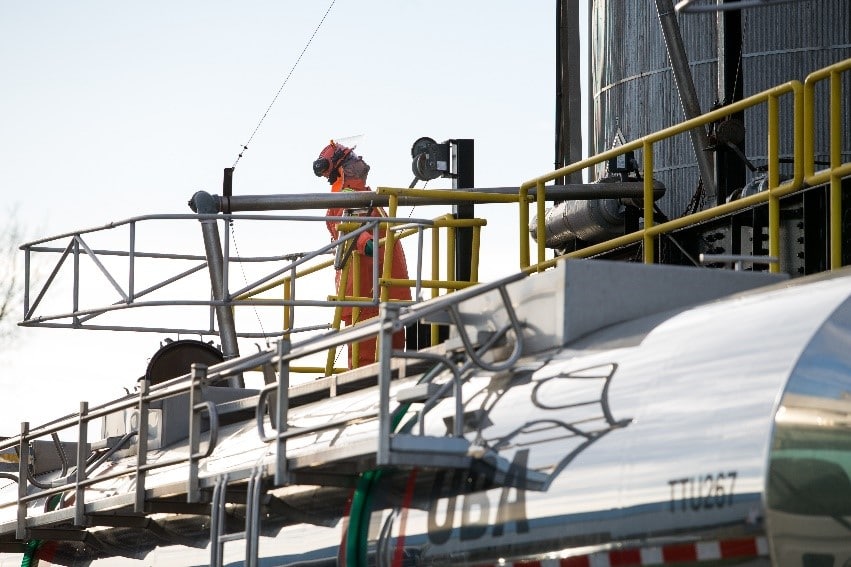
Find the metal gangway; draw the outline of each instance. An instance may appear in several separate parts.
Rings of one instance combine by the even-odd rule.
[[[277,267],[234,292],[228,290],[229,244],[220,255],[213,240],[206,239],[206,255],[158,254],[136,250],[136,225],[151,221],[200,221],[208,232],[215,223],[249,220],[298,222],[329,221],[328,217],[205,215],[164,215],[144,217],[56,237],[69,241],[64,247],[52,246],[50,238],[26,245],[26,257],[41,252],[60,256],[40,293],[33,299],[27,296],[24,325],[223,335],[222,324],[237,306],[272,306],[289,310],[272,346],[252,355],[234,355],[217,365],[193,364],[190,373],[156,384],[142,378],[135,393],[95,408],[81,402],[78,412],[37,428],[24,421],[19,436],[0,441],[0,476],[17,484],[15,511],[0,509],[0,551],[22,551],[29,540],[76,541],[108,551],[109,545],[98,539],[97,529],[105,526],[144,530],[173,543],[180,539],[162,532],[151,516],[162,513],[209,515],[210,565],[222,565],[225,542],[246,539],[246,565],[257,565],[261,510],[268,507],[269,490],[290,485],[352,486],[363,473],[383,468],[467,469],[474,459],[492,470],[494,483],[505,477],[510,463],[464,439],[463,383],[476,369],[496,372],[513,367],[524,352],[523,326],[514,311],[507,287],[526,276],[524,272],[487,284],[425,279],[421,267],[423,232],[447,221],[343,216],[330,221],[354,224],[342,238],[307,254],[238,260],[271,262]],[[295,285],[313,260],[328,268],[352,239],[369,230],[378,241],[381,223],[397,232],[418,236],[417,263],[410,285],[416,290],[414,302],[380,302],[380,286],[374,286],[374,297],[330,297],[324,300],[302,299]],[[378,393],[376,409],[306,427],[291,424],[292,408],[359,390]],[[334,369],[309,382],[291,383],[292,372],[325,370],[299,364],[307,358],[370,338],[378,339],[377,363],[348,371]],[[207,311],[211,327],[122,326],[96,323],[110,313],[142,307],[183,307]],[[333,309],[380,304],[380,316],[340,330],[326,325],[304,340],[293,340],[302,329],[294,326],[293,308],[316,307]],[[222,430],[253,423],[250,455],[213,474],[205,467],[221,446]],[[392,336],[401,329],[418,325],[453,328],[449,341],[418,350],[393,351]],[[90,308],[81,306],[82,259],[87,258],[119,296],[119,301]],[[359,442],[302,452],[287,449],[295,440],[327,431],[339,431],[357,424],[371,431]],[[72,309],[45,314],[39,308],[66,259],[72,258]],[[470,299],[491,294],[505,317],[492,332],[469,332],[470,325],[481,326],[460,308]],[[210,299],[147,299],[151,295],[206,269],[210,274]],[[188,263],[189,267],[139,291],[137,262],[163,259]],[[423,424],[430,409],[447,397],[455,399],[452,430],[440,437],[426,435]],[[89,236],[119,228],[128,228],[129,244],[125,250],[109,250],[89,245]],[[227,505],[245,504],[245,530],[227,532]],[[396,423],[412,404],[418,404],[419,428],[397,432]],[[273,285],[285,287],[283,299],[252,298],[257,289],[267,290]],[[244,388],[243,375],[259,372],[265,385],[259,389]],[[451,293],[422,302],[422,288],[447,288]],[[123,286],[106,259],[116,258],[126,266]],[[399,391],[390,389],[395,380],[417,377],[416,384]],[[100,423],[103,436],[93,439],[89,429]],[[257,334],[234,332],[233,338],[253,338]],[[132,490],[116,491],[118,486],[132,486]]]

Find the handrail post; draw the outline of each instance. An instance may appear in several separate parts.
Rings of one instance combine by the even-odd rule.
[[[201,414],[195,410],[195,406],[202,401],[203,397],[202,385],[207,376],[207,365],[200,363],[192,363],[190,368],[189,411],[189,468],[187,482],[187,503],[194,503],[200,501],[200,491],[198,485],[198,473],[199,465],[198,460],[195,456],[198,452],[200,446],[201,424]]]
[[[136,256],[135,252],[136,240],[136,223],[132,221],[129,225],[129,237],[128,260],[128,287],[127,300],[128,304],[132,304],[135,300],[135,264]]]
[[[544,180],[539,179],[536,184],[536,209],[538,224],[540,229],[542,218],[545,222],[546,213],[545,190]],[[546,238],[537,238],[537,259],[536,264],[542,264],[546,259],[546,246],[545,248]],[[539,265],[536,270],[539,272],[543,270]],[[537,234],[545,235],[547,232],[541,232]]]
[[[135,513],[145,513],[145,482],[146,472],[144,468],[146,463],[148,439],[148,405],[147,396],[150,383],[147,379],[142,379],[139,386],[138,421],[137,447],[136,480],[134,508]]]
[[[28,434],[29,432],[29,422],[21,422],[21,433],[19,442],[18,457],[19,459],[18,498],[16,532],[16,539],[21,540],[27,539],[27,531],[26,527],[27,515],[27,504],[24,500],[27,495],[27,487],[29,462],[30,458]]]
[[[456,279],[456,265],[455,261],[456,253],[456,234],[455,227],[450,224],[447,224],[446,229],[447,251],[446,261],[447,281],[453,283]],[[450,288],[447,292],[452,292]]]
[[[842,98],[841,77],[838,69],[830,72],[830,164],[831,170],[829,194],[830,198],[830,269],[835,270],[842,266],[842,208],[841,178],[833,172],[841,166],[842,128]]]
[[[30,296],[31,274],[31,250],[29,246],[24,249],[24,285],[23,294],[24,314],[28,314],[30,309]]]
[[[84,401],[80,402],[78,420],[78,441],[76,453],[77,468],[76,472],[75,501],[75,507],[74,526],[85,526],[85,488],[82,483],[84,483],[86,476],[86,461],[88,452],[86,448],[88,444],[87,437],[88,422],[85,417],[88,412],[88,403]]]
[[[793,184],[797,187],[802,187],[804,182],[806,165],[804,155],[806,141],[805,126],[805,90],[803,85],[797,81],[792,82],[793,96],[793,158],[794,162],[793,167]]]
[[[390,402],[390,385],[392,374],[391,364],[393,347],[392,339],[399,315],[400,305],[393,303],[382,303],[379,309],[379,319],[381,324],[378,339],[379,360],[380,364],[378,377],[379,395],[379,406],[378,435],[376,457],[376,466],[390,464],[390,451],[391,419],[389,406]]]
[[[771,94],[768,98],[767,104],[768,122],[768,221],[768,234],[769,256],[780,258],[780,243],[779,228],[780,224],[779,201],[775,191],[779,184],[779,103],[775,94]],[[780,272],[780,264],[770,263],[769,272]]]
[[[528,202],[528,193],[529,187],[526,182],[520,186],[518,198],[519,212],[519,238],[520,270],[528,268],[530,264],[530,247],[529,242],[530,236],[528,230],[529,219]],[[540,227],[540,218],[538,221]]]
[[[803,152],[804,164],[804,176],[806,180],[815,174],[815,81],[811,81],[807,78],[804,84],[803,100],[804,110]]]
[[[471,258],[470,275],[470,282],[475,283],[479,281],[478,271],[480,254],[481,230],[481,226],[473,226]]]
[[[381,223],[373,229],[373,236],[374,254],[377,258],[380,249],[378,246],[381,236],[380,225],[384,224],[385,243],[381,278],[385,281],[392,278],[393,257],[395,250],[396,235],[389,225],[389,223]],[[388,213],[390,217],[395,218],[397,214],[398,204],[398,196],[391,194],[389,197]],[[389,300],[390,296],[390,290],[389,286],[382,286],[379,295],[380,302],[385,302]],[[379,285],[379,280],[375,277],[377,274],[377,261],[373,261],[373,295],[374,297]]]
[[[79,324],[79,319],[76,314],[79,309],[80,281],[80,254],[79,235],[75,235],[72,240],[73,246],[73,279],[72,312],[74,313],[73,320],[74,325]]]
[[[289,482],[289,477],[286,446],[287,419],[289,407],[289,360],[285,358],[291,349],[291,344],[289,340],[283,338],[278,340],[278,373],[275,412],[275,425],[277,432],[275,450],[275,486],[283,486]]]
[[[440,281],[440,264],[439,260],[440,250],[440,229],[438,225],[434,225],[431,230],[431,242],[432,246],[431,253],[431,276],[434,281]],[[430,345],[437,345],[439,342],[439,326],[433,322],[430,326]],[[439,288],[433,287],[431,290],[431,299],[435,298],[439,296]]]
[[[343,266],[339,273],[338,286],[336,301],[340,302],[344,300],[351,264],[347,261]],[[330,348],[326,358],[325,374],[330,377],[333,373],[335,360],[336,360],[336,348]],[[338,304],[335,306],[334,315],[332,322],[332,330],[339,331],[342,321],[342,313],[343,307]],[[337,244],[340,246],[345,244]]]
[[[352,294],[351,298],[347,297],[346,299],[357,298],[360,300],[361,294],[361,256],[356,253],[352,253],[346,263],[350,265],[350,276],[352,279]],[[356,368],[360,366],[360,342],[355,342],[350,344],[351,364],[352,368]],[[361,311],[361,306],[354,306],[350,308],[351,310],[351,320],[350,324],[352,325],[360,321]],[[351,242],[352,250],[356,245],[356,240]]]
[[[655,245],[654,236],[649,231],[653,226],[654,199],[653,190],[653,176],[654,166],[653,143],[649,141],[645,141],[642,146],[643,156],[643,174],[644,182],[643,212],[644,218],[643,241],[643,258],[645,264],[653,264],[655,257]]]

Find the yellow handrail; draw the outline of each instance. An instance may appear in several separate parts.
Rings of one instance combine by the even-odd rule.
[[[769,254],[776,257],[780,251],[779,222],[779,198],[801,189],[805,183],[811,185],[831,180],[831,265],[834,269],[841,264],[841,227],[839,194],[840,178],[851,173],[851,164],[841,164],[840,114],[842,97],[839,73],[851,68],[851,59],[812,74],[807,79],[807,90],[799,81],[791,81],[716,110],[524,182],[519,194],[520,266],[524,271],[540,271],[554,265],[557,259],[547,261],[544,257],[543,239],[539,239],[537,264],[531,265],[528,232],[529,221],[528,202],[531,189],[536,189],[538,234],[545,234],[544,215],[541,211],[541,199],[545,183],[604,162],[630,151],[641,149],[643,153],[644,181],[644,227],[635,232],[567,254],[560,258],[586,257],[610,251],[618,247],[642,241],[645,263],[654,262],[654,236],[767,201],[769,206]],[[768,191],[654,226],[652,191],[653,146],[660,141],[726,117],[733,113],[763,103],[767,105],[768,137]],[[804,124],[813,124],[813,84],[822,78],[831,78],[831,169],[817,174],[812,171],[814,142],[812,132]],[[794,106],[792,130],[793,142],[793,178],[781,183],[779,175],[779,143],[780,137],[779,98],[791,94]],[[769,269],[776,272],[781,267],[773,263]]]
[[[544,271],[562,259],[588,257],[602,254],[623,246],[641,243],[644,263],[656,262],[656,239],[666,233],[758,205],[768,205],[768,253],[776,258],[780,253],[780,199],[808,186],[830,183],[830,265],[833,270],[841,265],[841,179],[851,174],[851,163],[842,163],[841,113],[843,108],[841,74],[851,70],[851,58],[810,74],[804,82],[790,81],[690,120],[675,125],[524,182],[516,195],[454,190],[433,190],[381,187],[375,191],[389,197],[388,217],[396,219],[400,197],[428,198],[483,203],[517,203],[519,208],[519,260],[521,269],[528,272]],[[695,213],[654,225],[653,176],[656,146],[659,142],[757,106],[764,107],[767,126],[767,190]],[[545,199],[546,183],[595,166],[631,151],[642,151],[644,226],[636,231],[547,261],[545,240],[539,237],[536,245],[537,261],[532,264],[529,237],[530,200],[534,199],[539,235],[545,234],[546,204]],[[378,281],[380,301],[390,301],[389,288],[395,286],[430,288],[432,297],[473,285],[478,279],[480,229],[487,224],[483,219],[456,219],[450,214],[432,219],[430,227],[392,229],[390,222],[382,221],[384,264]],[[426,229],[431,230],[431,277],[418,276],[418,280],[394,278],[391,271],[394,241],[419,234]],[[821,171],[815,171],[815,88],[820,81],[829,81],[830,107],[830,167]],[[457,281],[455,275],[455,231],[459,228],[473,228],[473,251],[470,282]],[[248,299],[280,285],[284,285],[283,300],[291,301],[293,281],[332,266],[333,261],[324,261],[242,294],[239,299]],[[792,136],[793,178],[783,181],[780,177],[780,140]],[[367,301],[372,298],[361,298],[359,282],[354,281],[354,295],[348,298],[343,291],[330,298],[337,301]],[[792,120],[781,123],[780,107],[791,99]],[[359,279],[359,270],[347,265],[341,277]],[[292,324],[291,306],[284,314],[285,329],[289,330]],[[341,326],[339,305],[331,325],[337,328]],[[325,373],[336,372],[330,352]],[[780,265],[773,262],[768,269],[778,272]],[[437,341],[437,329],[432,328],[432,340]],[[446,230],[445,239],[439,232]]]
[[[806,124],[804,131],[805,163],[805,183],[813,185],[829,182],[830,223],[830,269],[841,267],[842,260],[841,207],[841,178],[851,174],[851,164],[841,164],[842,123],[841,118],[843,98],[842,94],[841,73],[851,69],[851,58],[811,73],[804,81],[804,97]],[[829,79],[830,142],[829,146],[830,164],[829,169],[815,173],[815,93],[816,83]]]

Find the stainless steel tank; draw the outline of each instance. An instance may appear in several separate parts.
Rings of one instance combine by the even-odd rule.
[[[672,310],[604,327],[557,348],[521,358],[508,372],[476,371],[464,386],[464,431],[473,446],[498,455],[507,466],[450,469],[437,466],[408,470],[383,469],[369,485],[290,486],[270,489],[263,515],[260,548],[263,564],[310,565],[346,564],[348,534],[357,529],[370,565],[640,565],[734,561],[752,565],[843,565],[851,561],[851,348],[851,273],[844,271],[830,277],[804,278],[700,305]],[[145,558],[146,564],[205,565],[207,517],[188,506],[184,513],[152,514],[157,530],[115,527],[91,530],[96,542],[127,557]],[[250,463],[269,463],[271,448],[259,440],[255,421],[223,427],[214,452],[201,466],[201,476],[213,476]],[[378,396],[373,387],[291,409],[288,421],[293,430],[375,413]],[[326,451],[343,451],[375,433],[368,417],[358,423],[290,438],[287,449],[290,460],[317,462]],[[453,429],[454,401],[447,398],[422,418],[420,406],[412,405],[400,421],[401,431],[422,425],[428,435],[443,436]],[[150,471],[146,482],[152,491],[184,486],[185,466]],[[133,496],[133,479],[116,479],[96,485],[106,497]],[[187,451],[183,444],[152,452],[148,461],[166,460]],[[101,475],[137,465],[135,457],[105,464]],[[371,502],[363,515],[349,514],[353,496]],[[84,556],[70,544],[74,554],[57,557],[56,562],[67,565]],[[411,378],[393,382],[394,395],[418,382]],[[227,513],[238,521],[245,509],[233,504]],[[241,551],[235,543],[225,562],[236,561]]]

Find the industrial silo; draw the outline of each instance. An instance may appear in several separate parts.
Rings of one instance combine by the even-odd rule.
[[[851,3],[846,0],[802,0],[740,10],[676,14],[700,110],[707,113],[715,104],[737,100],[793,79],[803,81],[807,74],[851,56]],[[593,125],[590,143],[592,155],[609,148],[619,131],[626,140],[633,140],[686,119],[670,63],[657,5],[667,3],[644,0],[591,0],[591,86]],[[669,189],[658,205],[671,218],[682,215],[697,196],[703,208],[722,202],[737,188],[758,174],[731,151],[709,151],[718,191],[698,191],[700,177],[694,147],[686,134],[654,147],[655,177]],[[741,119],[746,131],[740,147],[751,166],[758,168],[767,162],[765,110],[746,113]],[[827,91],[821,87],[817,93],[816,130],[816,160],[828,160]],[[851,155],[851,128],[843,128],[843,159]],[[781,103],[781,124],[791,124],[792,101]],[[792,156],[792,138],[787,136],[780,144],[781,158]],[[849,102],[845,100],[843,124],[849,124]],[[845,84],[843,92],[851,92],[851,85]]]

